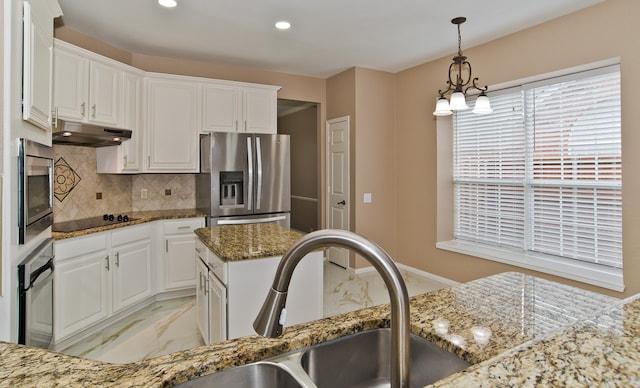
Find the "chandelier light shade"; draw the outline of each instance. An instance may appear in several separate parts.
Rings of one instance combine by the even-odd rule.
[[[488,96],[486,94],[488,86],[480,87],[477,84],[478,78],[473,78],[472,73],[471,64],[467,61],[467,57],[462,54],[461,45],[461,40],[460,25],[466,21],[466,17],[457,17],[451,20],[451,23],[457,25],[458,35],[458,51],[449,67],[449,71],[446,90],[438,90],[439,97],[436,104],[436,108],[433,114],[437,116],[451,115],[453,111],[469,109],[466,100],[469,90],[481,92],[477,98],[475,106],[472,112],[479,114],[485,114],[492,113]],[[448,101],[446,96],[450,96]]]

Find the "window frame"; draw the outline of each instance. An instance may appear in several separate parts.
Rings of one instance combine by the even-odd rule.
[[[623,268],[616,268],[520,249],[506,248],[458,240],[453,239],[454,219],[455,215],[454,206],[453,159],[453,116],[439,116],[437,120],[437,134],[438,212],[437,216],[438,222],[437,248],[462,254],[537,271],[617,291],[624,292]],[[620,64],[619,58],[612,58],[607,60],[518,80],[493,86],[491,90],[498,91],[508,89],[577,73]]]

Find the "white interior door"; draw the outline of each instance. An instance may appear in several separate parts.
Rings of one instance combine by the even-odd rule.
[[[350,192],[349,184],[350,180],[349,175],[349,116],[327,120],[327,187],[328,193],[327,198],[328,202],[327,207],[327,227],[333,229],[340,229],[349,230],[349,219],[350,209],[349,198]],[[329,260],[334,263],[345,268],[349,268],[349,253],[348,249],[331,247],[326,251],[326,255]]]

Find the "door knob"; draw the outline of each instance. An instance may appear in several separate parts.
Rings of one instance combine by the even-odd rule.
[[[346,205],[346,201],[344,200],[341,201],[336,204],[341,205]]]

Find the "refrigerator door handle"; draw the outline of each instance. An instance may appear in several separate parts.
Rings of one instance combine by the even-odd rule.
[[[256,200],[256,210],[259,210],[261,206],[262,182],[263,171],[262,168],[262,159],[261,146],[260,137],[256,137],[255,142],[256,142],[256,146],[257,176]]]
[[[251,137],[247,137],[247,146],[248,180],[248,185],[247,208],[248,210],[252,210],[253,190],[253,157]]]

